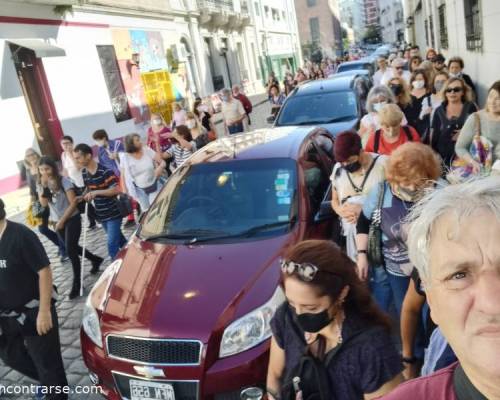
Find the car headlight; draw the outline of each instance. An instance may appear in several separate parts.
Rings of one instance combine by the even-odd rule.
[[[265,304],[230,324],[225,330],[222,338],[219,357],[227,357],[245,351],[261,343],[271,337],[271,331],[270,322],[275,313],[276,309],[285,301],[285,296],[282,289],[278,286],[271,299]]]
[[[103,346],[102,336],[100,326],[100,319],[97,310],[104,310],[108,295],[108,291],[114,277],[122,264],[122,259],[117,259],[105,269],[91,290],[86,301],[82,319],[82,328],[89,338],[98,346],[102,348]]]

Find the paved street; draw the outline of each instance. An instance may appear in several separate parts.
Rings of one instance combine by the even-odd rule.
[[[67,296],[71,288],[72,280],[72,270],[69,261],[61,264],[57,252],[57,248],[40,235],[42,241],[50,257],[53,270],[54,282],[58,289],[60,296],[60,300],[57,304],[57,310],[59,318],[62,353],[68,381],[71,387],[78,385],[90,385],[90,381],[87,375],[87,371],[81,356],[79,334],[81,319],[85,296],[72,301],[67,300]],[[107,257],[106,241],[102,227],[88,232],[88,248],[97,255]],[[0,384],[5,386],[14,385],[30,384],[35,383],[20,374],[3,365],[0,360]],[[270,112],[270,107],[267,102],[254,108],[252,115],[252,128],[257,129],[267,126],[266,119]],[[98,278],[89,274],[90,266],[87,261],[85,281],[86,294]],[[80,394],[81,395],[72,394],[69,399],[86,399],[90,400],[102,398],[98,395]],[[0,395],[0,398],[30,399],[31,397],[16,395]],[[19,214],[11,218],[17,222],[23,222],[23,214]],[[253,100],[254,105],[263,100],[262,95]],[[134,229],[130,228],[124,231],[128,238]],[[222,124],[217,124],[217,129],[221,130]],[[109,259],[105,261],[105,266],[110,263]]]

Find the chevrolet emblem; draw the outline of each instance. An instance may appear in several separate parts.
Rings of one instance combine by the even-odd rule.
[[[162,369],[156,368],[149,366],[134,366],[134,370],[139,374],[149,379],[156,378],[160,378],[160,377],[164,378],[166,377],[164,372]]]

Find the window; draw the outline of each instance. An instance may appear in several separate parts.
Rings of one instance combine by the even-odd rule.
[[[468,50],[482,50],[482,32],[481,21],[480,0],[464,0],[464,13],[465,17],[466,39],[466,46]]]
[[[425,20],[424,23],[425,35],[426,41],[426,45],[429,46],[429,39],[428,24],[428,20]]]
[[[254,3],[255,11],[256,16],[260,16],[260,11],[259,4],[260,3],[256,2]]]
[[[115,50],[113,45],[98,45],[96,47],[103,72],[113,112],[116,122],[120,122],[131,119],[131,115],[126,94],[120,72],[116,56]]]
[[[309,21],[311,36],[311,40],[314,44],[314,42],[319,42],[320,38],[320,33],[319,20],[316,16],[315,18],[310,18]]]
[[[442,4],[438,9],[439,26],[440,40],[440,46],[444,49],[448,49],[448,35],[447,31],[446,10],[446,4]]]
[[[307,0],[307,5],[308,7],[312,7],[316,5],[317,3],[317,1],[315,0]]]
[[[435,48],[434,28],[433,17],[432,15],[431,15],[429,15],[429,25],[430,35],[431,47],[434,48]]]
[[[268,6],[264,6],[265,16],[265,18],[269,18],[269,8]]]

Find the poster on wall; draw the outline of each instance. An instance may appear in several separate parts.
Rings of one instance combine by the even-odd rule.
[[[134,53],[139,55],[139,67],[141,72],[148,72],[158,70],[167,70],[168,68],[166,57],[164,50],[161,34],[158,32],[154,32],[135,30],[131,30],[130,33],[133,54]]]

